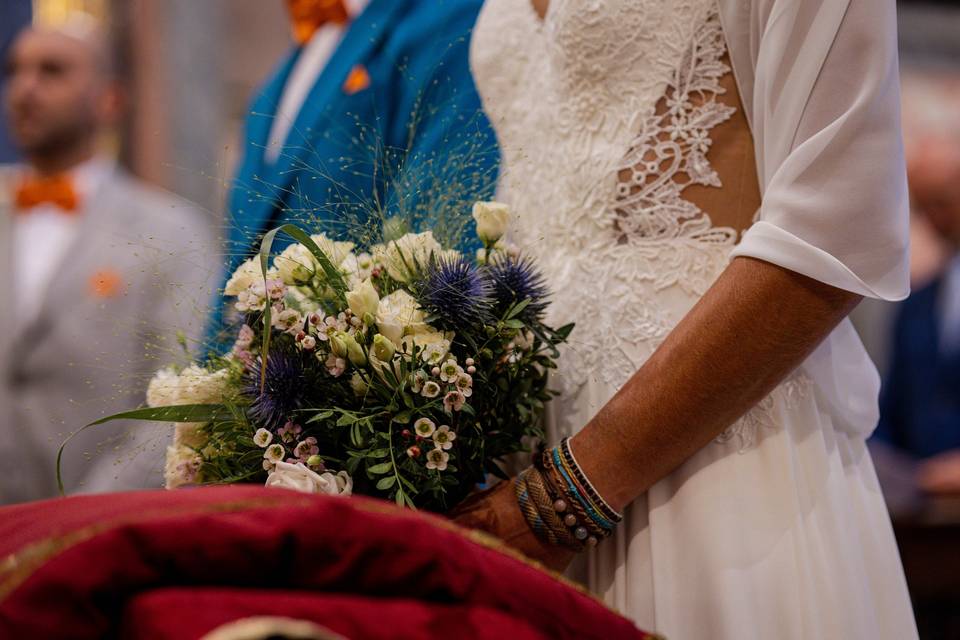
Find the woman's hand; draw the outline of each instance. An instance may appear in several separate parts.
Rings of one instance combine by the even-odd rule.
[[[493,487],[470,497],[450,513],[450,517],[458,524],[468,528],[481,530],[496,536],[515,549],[555,571],[563,571],[574,557],[574,553],[562,547],[549,545],[541,541],[530,528],[519,506],[514,490],[514,482],[510,480],[500,482]]]

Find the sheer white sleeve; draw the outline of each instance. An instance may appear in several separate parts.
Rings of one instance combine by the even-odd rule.
[[[754,0],[753,4],[721,0],[731,53],[753,129],[763,198],[757,221],[745,234],[733,255],[754,257],[787,268],[831,285],[869,297],[897,300],[908,295],[908,201],[901,135],[895,0]]]

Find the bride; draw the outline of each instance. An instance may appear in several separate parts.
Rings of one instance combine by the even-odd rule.
[[[915,638],[917,633],[889,519],[865,443],[877,420],[878,375],[845,315],[865,296],[897,301],[907,295],[907,196],[900,135],[894,0],[549,0],[487,0],[472,37],[472,64],[481,96],[501,142],[504,164],[500,195],[517,213],[515,242],[536,257],[551,281],[555,319],[577,324],[554,386],[563,392],[550,409],[550,449],[527,471],[475,499],[460,516],[461,523],[486,529],[553,567],[563,567],[579,551],[589,587],[640,625],[677,638]]]

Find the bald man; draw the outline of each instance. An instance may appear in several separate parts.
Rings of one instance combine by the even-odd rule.
[[[196,301],[208,301],[217,273],[208,223],[192,205],[135,180],[98,151],[98,138],[120,115],[121,91],[112,73],[106,43],[88,17],[78,16],[58,30],[28,29],[17,36],[7,60],[4,105],[11,134],[26,162],[0,171],[0,350],[0,504],[56,496],[55,457],[66,435],[99,417],[135,406],[142,400],[146,380],[156,368],[178,358],[177,329],[200,328],[205,312]],[[68,491],[102,491],[160,486],[165,434],[127,424],[87,431],[65,452],[64,478]]]

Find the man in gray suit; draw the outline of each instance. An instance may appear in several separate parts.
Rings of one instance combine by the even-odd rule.
[[[109,54],[95,26],[80,16],[56,30],[29,29],[18,35],[9,55],[4,102],[11,133],[27,164],[0,170],[0,504],[57,496],[54,459],[61,443],[71,432],[102,416],[141,405],[149,376],[159,367],[186,357],[187,340],[177,330],[199,335],[219,269],[209,222],[191,205],[134,179],[97,152],[98,139],[119,113],[120,93],[110,69]],[[68,492],[116,490],[162,486],[163,456],[169,433],[143,425],[120,424],[90,429],[74,440],[64,456],[64,479]]]

